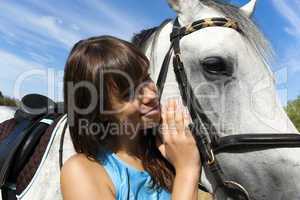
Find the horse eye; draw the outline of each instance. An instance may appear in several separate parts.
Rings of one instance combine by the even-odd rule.
[[[226,62],[223,58],[219,57],[207,57],[209,58],[205,58],[201,63],[203,67],[204,70],[209,73],[213,75],[227,75],[227,67]]]

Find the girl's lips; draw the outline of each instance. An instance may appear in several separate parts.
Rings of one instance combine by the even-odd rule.
[[[153,107],[151,110],[141,114],[144,116],[148,116],[153,115],[160,113],[160,105],[156,105],[158,106]]]

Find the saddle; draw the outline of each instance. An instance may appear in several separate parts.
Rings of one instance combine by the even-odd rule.
[[[23,97],[21,101],[21,106],[15,113],[14,117],[0,124],[0,186],[3,200],[11,200],[16,199],[16,195],[21,193],[29,183],[34,174],[45,151],[53,129],[63,113],[63,109],[61,105],[44,96],[36,94],[31,94]]]

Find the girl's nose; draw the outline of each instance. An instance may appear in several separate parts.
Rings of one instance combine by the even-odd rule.
[[[155,84],[151,81],[152,82],[147,83],[143,89],[143,95],[142,93],[143,98],[142,99],[142,103],[147,104],[152,103],[157,104],[158,102],[158,90]]]
[[[158,91],[158,90],[154,82],[152,81],[150,81],[148,85],[149,89],[153,90],[156,94]]]

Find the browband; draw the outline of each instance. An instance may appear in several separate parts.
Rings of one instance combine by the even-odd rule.
[[[196,21],[189,25],[182,27],[176,32],[172,32],[170,36],[170,40],[172,41],[174,39],[178,37],[181,38],[187,35],[204,28],[213,27],[224,27],[233,29],[241,33],[242,32],[237,22],[233,21],[232,19],[226,18],[206,18],[208,19],[204,19]],[[178,21],[178,20],[179,19],[175,20]]]

